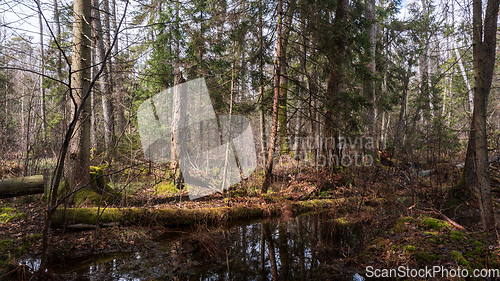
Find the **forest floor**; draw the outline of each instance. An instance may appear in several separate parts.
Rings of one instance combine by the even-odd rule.
[[[384,274],[383,269],[422,269],[439,265],[442,269],[466,269],[471,276],[474,269],[500,269],[500,257],[499,238],[497,233],[484,233],[481,229],[480,213],[477,205],[466,190],[458,188],[461,172],[456,166],[446,163],[434,165],[435,170],[426,177],[417,177],[415,171],[390,158],[385,158],[379,163],[371,167],[337,168],[314,169],[293,161],[276,166],[269,194],[261,194],[259,190],[263,175],[259,170],[227,194],[215,195],[206,200],[188,201],[180,194],[159,194],[157,190],[139,189],[128,199],[127,205],[155,210],[173,209],[180,210],[225,210],[224,213],[209,217],[198,214],[195,223],[229,223],[238,208],[246,210],[243,216],[285,216],[292,217],[304,211],[335,209],[344,223],[364,224],[371,233],[366,234],[363,250],[345,256],[345,264],[369,277],[369,270],[379,269],[378,274]],[[34,269],[24,261],[39,259],[41,251],[41,237],[44,214],[44,208],[39,195],[0,200],[0,280],[29,280]],[[128,251],[153,246],[155,238],[166,232],[164,226],[151,219],[148,223],[116,225],[92,229],[57,228],[52,231],[50,251],[52,255],[79,255]],[[490,168],[494,191],[498,190],[500,174],[498,163],[493,163]],[[499,200],[494,198],[496,217],[500,218]],[[411,275],[417,272],[407,271]]]

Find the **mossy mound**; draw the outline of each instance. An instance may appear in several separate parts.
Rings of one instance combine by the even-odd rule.
[[[432,229],[442,231],[446,230],[450,230],[451,228],[450,224],[448,222],[438,219],[424,216],[423,218],[422,216],[422,220],[420,223],[421,226],[426,229]]]
[[[169,181],[171,182],[162,182],[156,186],[156,193],[159,195],[170,195],[179,193],[181,191],[174,185],[173,181]]]
[[[90,166],[90,176],[91,184],[88,186],[81,189],[74,193],[71,197],[72,202],[77,206],[96,206],[110,203],[115,202],[120,199],[120,193],[116,191],[107,184],[106,179],[104,175],[104,171],[99,167],[95,166]],[[59,196],[63,197],[70,193],[70,188],[69,184],[67,180],[66,180],[60,184],[58,191]]]
[[[422,268],[430,264],[441,265],[446,269],[457,268],[457,266],[469,271],[484,268],[499,268],[500,262],[500,249],[496,248],[496,239],[487,233],[452,230],[452,226],[446,221],[422,215],[416,218],[408,217],[400,217],[393,227],[374,240],[367,242],[367,247],[354,258],[362,268],[369,266],[384,268],[394,268],[401,266],[418,267]]]
[[[102,169],[102,168],[95,166],[90,166],[90,176],[91,184],[99,187],[103,190],[106,186],[106,180],[104,176],[104,172]]]
[[[464,266],[469,266],[469,263],[464,257],[461,253],[455,250],[453,250],[452,252],[451,250],[451,255],[456,262]]]

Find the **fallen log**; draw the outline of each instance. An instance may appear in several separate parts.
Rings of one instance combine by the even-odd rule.
[[[431,169],[429,170],[425,170],[417,172],[419,173],[415,173],[413,174],[419,177],[426,177],[430,175],[435,169]],[[500,157],[495,155],[496,156],[489,156],[488,159],[488,163],[490,164],[496,162],[500,160]],[[457,167],[457,168],[462,169],[465,167],[465,163],[461,163],[454,166]]]
[[[12,178],[0,180],[0,198],[5,198],[44,193],[45,180],[43,175],[36,175],[32,176],[17,178]]]
[[[55,212],[52,219],[52,227],[56,228],[60,228],[68,225],[74,228],[92,228],[91,225],[95,225],[97,217],[97,211],[100,211],[98,222],[100,226],[112,225],[113,223],[123,225],[136,225],[149,226],[153,225],[172,226],[203,224],[217,222],[232,221],[248,219],[254,219],[281,215],[284,205],[289,205],[288,210],[291,215],[295,215],[306,212],[316,210],[343,208],[358,202],[359,198],[355,197],[348,198],[313,200],[299,202],[279,203],[266,205],[223,207],[188,209],[174,209],[168,208],[164,209],[144,208],[99,208],[95,207],[87,208],[58,208]]]

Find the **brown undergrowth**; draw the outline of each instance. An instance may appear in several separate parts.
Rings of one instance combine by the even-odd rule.
[[[371,167],[335,168],[318,169],[293,162],[276,166],[269,194],[260,194],[263,173],[260,169],[229,191],[196,201],[186,200],[186,194],[181,192],[160,193],[151,185],[127,192],[127,200],[100,208],[101,212],[106,209],[121,210],[131,208],[148,210],[148,216],[132,217],[128,220],[100,221],[108,224],[95,229],[91,219],[81,228],[62,227],[53,230],[50,249],[52,256],[70,253],[75,256],[98,252],[107,253],[127,251],[152,246],[155,239],[165,232],[165,222],[154,217],[155,212],[182,212],[187,224],[225,224],[236,220],[283,215],[289,217],[309,210],[334,209],[347,223],[360,223],[369,227],[364,249],[358,253],[349,253],[345,263],[363,273],[369,265],[375,268],[391,268],[401,266],[415,269],[433,265],[471,269],[499,267],[497,233],[486,234],[480,232],[479,212],[473,200],[468,197],[465,191],[456,193],[460,178],[460,170],[451,164],[443,164],[427,177],[418,177],[418,173],[405,166],[392,163],[387,165],[378,164]],[[39,258],[40,237],[43,214],[43,206],[38,195],[30,197],[1,200],[2,208],[8,207],[6,221],[0,221],[0,276],[14,280],[28,278],[33,269],[20,266],[20,262]],[[196,219],[188,219],[190,214],[194,214]],[[203,210],[207,211],[211,216],[203,215]],[[170,227],[184,223],[174,222]],[[465,228],[460,229],[449,221]],[[136,223],[136,218],[144,223]]]

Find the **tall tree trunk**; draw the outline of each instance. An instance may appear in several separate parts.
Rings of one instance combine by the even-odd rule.
[[[272,173],[277,130],[278,120],[278,112],[280,93],[280,84],[282,47],[282,13],[283,15],[282,2],[284,0],[278,0],[278,8],[277,31],[276,70],[274,81],[273,115],[270,142],[267,164],[265,171],[264,179],[261,191],[263,193],[267,193],[270,184],[270,180]]]
[[[70,74],[70,94],[74,102],[73,107],[74,116],[66,134],[58,162],[54,179],[49,192],[45,223],[43,228],[42,249],[42,256],[39,272],[44,274],[47,264],[48,248],[52,216],[57,206],[57,196],[58,186],[61,180],[63,167],[65,168],[68,181],[72,188],[78,188],[90,183],[90,101],[88,98],[88,93],[90,88],[91,50],[90,46],[91,30],[89,23],[91,22],[91,0],[75,0],[73,4],[74,17],[73,28],[73,47],[72,62],[70,70],[75,72]]]
[[[120,70],[120,63],[118,58],[119,46],[119,40],[117,40],[114,46],[114,59],[113,68],[115,80],[113,78],[116,103],[116,110],[117,124],[118,128],[117,135],[121,135],[125,128],[126,122],[124,108],[125,99],[123,89],[123,77]],[[112,12],[112,27],[114,32],[117,37],[118,34],[116,17],[117,13],[116,0],[112,0],[112,4],[111,8]]]
[[[61,37],[61,32],[60,13],[58,7],[58,0],[54,0],[54,18],[56,26],[56,38],[60,43]],[[58,50],[57,55],[56,68],[57,74],[58,79],[62,79],[63,74],[62,73],[62,52]]]
[[[260,118],[260,124],[261,146],[263,163],[263,167],[265,167],[267,162],[266,159],[265,154],[267,151],[267,144],[265,128],[266,125],[265,120],[265,115],[266,111],[265,109],[264,86],[264,75],[263,71],[264,61],[263,31],[263,7],[262,0],[260,0],[259,3],[259,88],[260,106],[259,110]]]
[[[180,146],[183,142],[181,138],[182,138],[182,132],[180,131],[184,129],[184,124],[186,117],[186,102],[180,90],[177,86],[185,82],[182,73],[179,68],[176,68],[174,72],[174,86],[173,107],[172,116],[171,139],[171,168],[174,172],[174,183],[178,189],[181,189],[184,182],[183,176],[180,170],[178,155],[180,151]]]
[[[419,58],[419,65],[420,85],[423,104],[422,107],[422,124],[429,123],[429,122],[432,115],[431,110],[431,96],[429,84],[430,84],[429,75],[429,56],[430,32],[428,31],[428,27],[424,27],[424,30],[422,31],[423,43],[423,54]],[[424,14],[427,18],[430,14],[429,9],[428,0],[421,0],[422,8]]]
[[[42,139],[45,143],[46,141],[46,108],[45,97],[45,89],[43,86],[43,78],[44,77],[40,76],[40,84],[39,82],[40,90],[40,106],[42,121]],[[39,22],[40,30],[39,34],[40,38],[40,56],[41,54],[40,63],[40,72],[43,76],[45,73],[44,48],[43,35],[43,22],[42,17],[41,4],[40,0],[37,0],[39,9]]]
[[[104,135],[106,154],[107,158],[110,154],[110,150],[113,145],[113,124],[111,100],[110,101],[111,91],[109,69],[109,65],[108,63],[99,80],[99,93],[101,94],[102,108],[103,106]],[[94,64],[99,66],[104,61],[105,54],[104,37],[109,43],[109,33],[106,37],[107,32],[103,30],[99,9],[99,0],[92,0],[94,9],[92,10],[93,26],[96,33],[95,48],[95,60]],[[106,13],[106,8],[104,10]]]
[[[368,130],[368,134],[372,139],[374,144],[378,144],[377,143],[376,120],[377,111],[376,104],[376,97],[375,93],[374,80],[376,73],[376,63],[375,59],[376,47],[376,30],[375,7],[375,0],[366,0],[366,18],[369,23],[368,26],[368,33],[370,45],[369,52],[370,62],[367,67],[370,74],[370,76],[364,83],[364,89],[365,95],[367,99],[372,105],[369,109],[367,114]],[[374,145],[372,153],[375,158],[377,154],[377,145]]]
[[[102,76],[100,87],[102,98],[104,129],[104,138],[105,142],[106,156],[108,158],[113,155],[114,139],[114,112],[112,100],[113,99],[112,90],[112,83],[110,75],[112,66],[111,60],[109,60]],[[97,43],[97,52],[98,62],[100,63],[104,57],[105,53],[105,48],[103,42],[98,43],[102,38],[106,41],[107,48],[111,48],[110,23],[110,17],[109,0],[104,0],[103,3],[104,6],[105,30],[102,30],[102,26],[97,31],[103,35]],[[100,17],[95,21],[100,23]]]
[[[91,49],[91,29],[89,25],[91,21],[91,0],[74,0],[73,40],[72,71],[75,71],[71,77],[72,94],[77,106],[82,100],[84,93],[89,89],[90,83]],[[75,132],[70,144],[66,168],[66,172],[71,188],[77,188],[90,182],[90,117],[91,111],[89,98],[82,106],[82,110],[79,117]]]
[[[395,137],[396,147],[396,152],[398,153],[402,146],[404,142],[404,136],[403,132],[404,120],[406,113],[407,102],[408,94],[408,90],[410,78],[412,70],[413,62],[413,58],[410,58],[408,62],[408,70],[406,71],[405,78],[403,86],[403,93],[401,105],[398,122],[397,128],[397,132]]]
[[[316,100],[315,94],[318,90],[316,65],[312,65],[308,71],[308,112],[309,126],[308,130],[309,136],[316,136],[317,126],[315,126],[319,123],[316,118],[316,114],[318,110],[316,104],[317,98]],[[307,154],[306,158],[309,163],[313,162],[314,164],[316,161],[316,151],[317,153],[316,144],[316,137],[309,137],[306,142],[306,146]],[[314,57],[316,52],[312,38],[309,41],[310,56]]]
[[[345,61],[346,47],[346,36],[345,23],[347,19],[348,5],[348,0],[338,0],[333,25],[335,32],[335,36],[332,40],[334,51],[333,57],[330,60],[331,67],[329,72],[328,79],[326,97],[326,103],[324,139],[332,139],[336,141],[339,140],[340,132],[337,126],[339,115],[332,109],[336,106],[338,95],[342,89],[343,69]],[[334,157],[336,154],[340,160],[342,157],[338,144],[333,147],[329,147],[329,145],[334,143],[331,141],[327,141],[325,149],[328,151],[327,160],[330,164],[333,164]]]
[[[487,4],[483,31],[482,12],[482,0],[473,0],[473,38],[474,92],[474,103],[473,120],[471,126],[471,131],[468,150],[475,150],[475,156],[470,164],[466,162],[466,170],[475,167],[475,172],[477,179],[477,187],[483,227],[485,231],[489,231],[495,228],[495,219],[493,209],[491,194],[491,185],[488,168],[487,132],[486,127],[486,118],[488,99],[492,81],[495,60],[497,23],[500,0],[489,0]],[[475,144],[470,144],[473,137]]]
[[[90,153],[91,157],[95,156],[96,151],[98,146],[97,133],[97,116],[96,112],[97,106],[96,107],[97,101],[97,96],[95,86],[91,93],[90,99],[91,113],[91,151]],[[92,63],[94,66],[96,63],[96,51],[94,47],[91,51]],[[95,20],[94,9],[93,7],[92,12],[93,23],[92,21],[93,28],[95,31]],[[91,76],[93,77],[97,71],[96,67],[94,67],[91,72]],[[96,34],[94,38],[98,38]]]
[[[278,114],[278,133],[280,149],[282,153],[288,153],[290,149],[289,145],[288,136],[288,116],[287,112],[288,108],[287,104],[288,102],[288,90],[289,84],[286,65],[287,65],[287,46],[291,28],[290,27],[293,14],[294,2],[290,1],[288,8],[288,13],[282,26],[281,43],[280,68],[280,80],[279,82],[280,92]]]
[[[303,94],[306,87],[305,83],[306,71],[307,47],[307,35],[305,34],[306,24],[306,20],[304,15],[302,15],[301,26],[302,32],[303,32],[299,59],[300,65],[299,84],[297,94],[297,114],[295,132],[293,152],[295,161],[300,159],[301,132],[302,120],[303,109],[302,111],[303,103]]]
[[[92,26],[95,33],[93,37],[95,45],[92,49],[92,63],[95,67],[92,68],[92,76],[94,76],[104,56],[104,52],[102,28],[100,17],[99,6],[99,0],[92,0]],[[97,128],[98,126],[96,110],[97,108],[98,95],[95,87],[91,94],[91,148],[91,155],[94,156],[95,151],[98,147],[98,132]],[[102,93],[106,83],[107,83],[107,73],[104,69],[103,75],[99,78],[99,88],[98,90]]]

